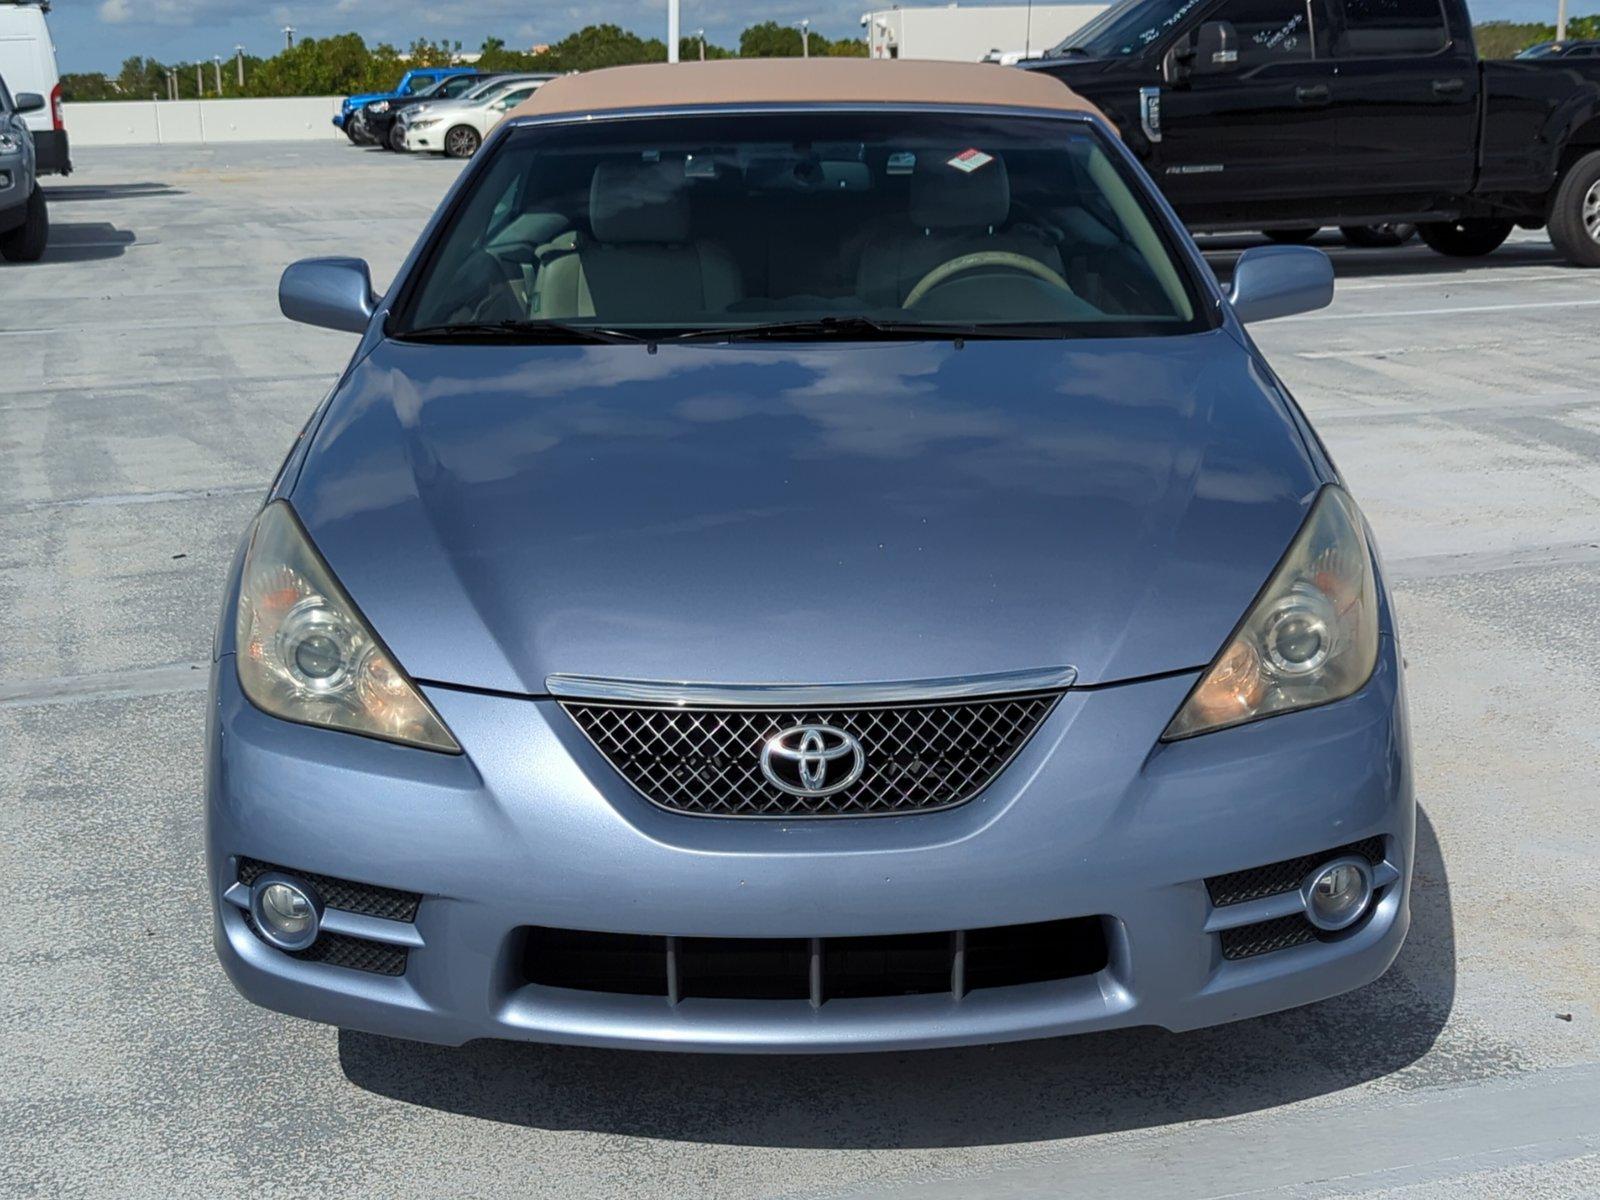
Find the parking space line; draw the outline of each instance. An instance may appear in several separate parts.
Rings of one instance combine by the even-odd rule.
[[[1379,311],[1355,313],[1323,313],[1279,318],[1275,323],[1283,325],[1294,323],[1348,320],[1380,320],[1387,321],[1403,317],[1492,313],[1517,311],[1579,308],[1600,306],[1600,299],[1588,300],[1573,300],[1508,304]]]
[[[0,504],[0,514],[13,513],[28,513],[58,509],[107,507],[178,502],[200,499],[221,498],[252,494],[265,495],[267,486],[259,483],[177,491],[145,492],[87,496],[83,497]]]
[[[209,685],[209,669],[207,664],[181,663],[157,667],[0,683],[0,709],[138,697],[202,690]]]

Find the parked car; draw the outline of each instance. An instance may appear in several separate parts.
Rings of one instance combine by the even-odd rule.
[[[72,170],[69,141],[65,123],[61,85],[55,50],[46,19],[48,4],[23,0],[16,2],[0,3],[0,75],[7,79],[14,94],[33,94],[45,97],[46,104],[27,113],[24,120],[31,131],[39,174],[70,174]]]
[[[398,141],[397,149],[405,149],[404,141],[411,122],[445,109],[455,109],[477,102],[503,90],[515,82],[526,80],[544,80],[554,77],[547,73],[499,73],[480,79],[474,87],[457,97],[446,99],[425,99],[400,110],[395,120],[395,129],[390,133],[391,143]]]
[[[49,225],[46,199],[38,183],[36,149],[33,134],[26,122],[26,115],[45,110],[47,103],[45,97],[37,93],[11,94],[4,77],[0,75],[0,256],[9,261],[32,262],[41,258],[47,246]]]
[[[470,158],[476,153],[489,133],[506,113],[527,99],[545,83],[542,79],[525,79],[486,91],[477,100],[465,100],[457,104],[434,106],[416,114],[407,122],[405,134],[405,147],[412,152],[437,152],[453,158]]]
[[[1542,43],[1519,52],[1514,58],[1519,59],[1600,59],[1600,40],[1577,40],[1573,41],[1553,41]]]
[[[376,100],[357,111],[352,120],[360,126],[362,140],[393,151],[404,151],[404,135],[397,122],[400,112],[429,101],[457,99],[497,76],[491,74],[472,72],[443,79],[411,98]]]
[[[245,541],[228,583],[210,682],[207,850],[218,954],[239,991],[268,1008],[382,1034],[448,1043],[483,1037],[701,1051],[851,1051],[992,1042],[1136,1025],[1188,1029],[1324,999],[1382,974],[1406,936],[1415,819],[1399,644],[1369,530],[1320,441],[1248,336],[1248,324],[1327,304],[1334,275],[1319,250],[1264,246],[1240,256],[1226,292],[1138,163],[1095,110],[1043,75],[974,64],[811,59],[626,67],[555,79],[512,114],[471,164],[382,299],[360,261],[315,259],[288,268],[279,295],[288,317],[360,336],[348,369],[297,440]]]
[[[1600,266],[1600,62],[1585,59],[1478,61],[1465,0],[1121,0],[1041,58],[1020,65],[1056,77],[1106,110],[1191,230],[1284,229],[1414,222],[1426,244],[1445,255],[1474,256],[1493,252],[1516,227],[1546,227],[1557,250],[1575,265]]]
[[[471,67],[428,67],[408,70],[401,78],[394,90],[388,93],[372,93],[352,95],[343,100],[340,112],[334,116],[333,123],[353,141],[357,139],[352,124],[353,115],[367,104],[384,99],[403,99],[420,93],[438,81],[459,74],[475,73]]]

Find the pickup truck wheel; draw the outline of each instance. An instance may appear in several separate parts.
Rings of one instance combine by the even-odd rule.
[[[36,186],[27,203],[26,218],[22,225],[0,236],[0,257],[13,262],[36,262],[43,256],[48,240],[49,225],[46,203],[41,189]]]
[[[1570,167],[1557,190],[1548,222],[1548,231],[1552,244],[1569,262],[1582,267],[1600,267],[1600,151],[1595,151],[1578,160]]]
[[[1283,244],[1304,244],[1309,242],[1321,231],[1317,226],[1297,229],[1276,229],[1263,231],[1263,236],[1276,243]]]
[[[470,158],[476,153],[481,143],[481,137],[476,130],[469,126],[461,125],[449,130],[444,140],[444,152],[448,157],[460,159]]]
[[[1388,248],[1403,245],[1416,235],[1417,228],[1415,224],[1390,222],[1385,224],[1356,226],[1341,226],[1341,234],[1350,246],[1362,248]]]
[[[1514,222],[1489,219],[1465,219],[1451,222],[1425,222],[1418,226],[1419,235],[1428,246],[1437,252],[1452,257],[1476,257],[1489,254],[1500,246],[1514,229]]]

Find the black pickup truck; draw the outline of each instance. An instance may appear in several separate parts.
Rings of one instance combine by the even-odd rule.
[[[1263,229],[1286,240],[1325,224],[1354,227],[1415,221],[1424,240],[1439,253],[1474,257],[1498,248],[1514,227],[1547,228],[1554,247],[1575,264],[1600,267],[1600,59],[1478,60],[1464,0],[1122,0],[1041,57],[1018,65],[1054,75],[1106,112],[1144,162],[1192,230]]]

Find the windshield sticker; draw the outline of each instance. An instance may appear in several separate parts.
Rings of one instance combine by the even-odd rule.
[[[887,161],[887,174],[892,175],[907,175],[913,173],[917,157],[911,152],[897,152],[890,155]]]
[[[947,161],[947,165],[965,173],[972,173],[993,161],[994,157],[974,148],[969,148]]]
[[[1133,43],[1126,45],[1121,49],[1123,54],[1133,53],[1155,41],[1185,18],[1203,0],[1186,0],[1157,24],[1149,27],[1136,35]]]

